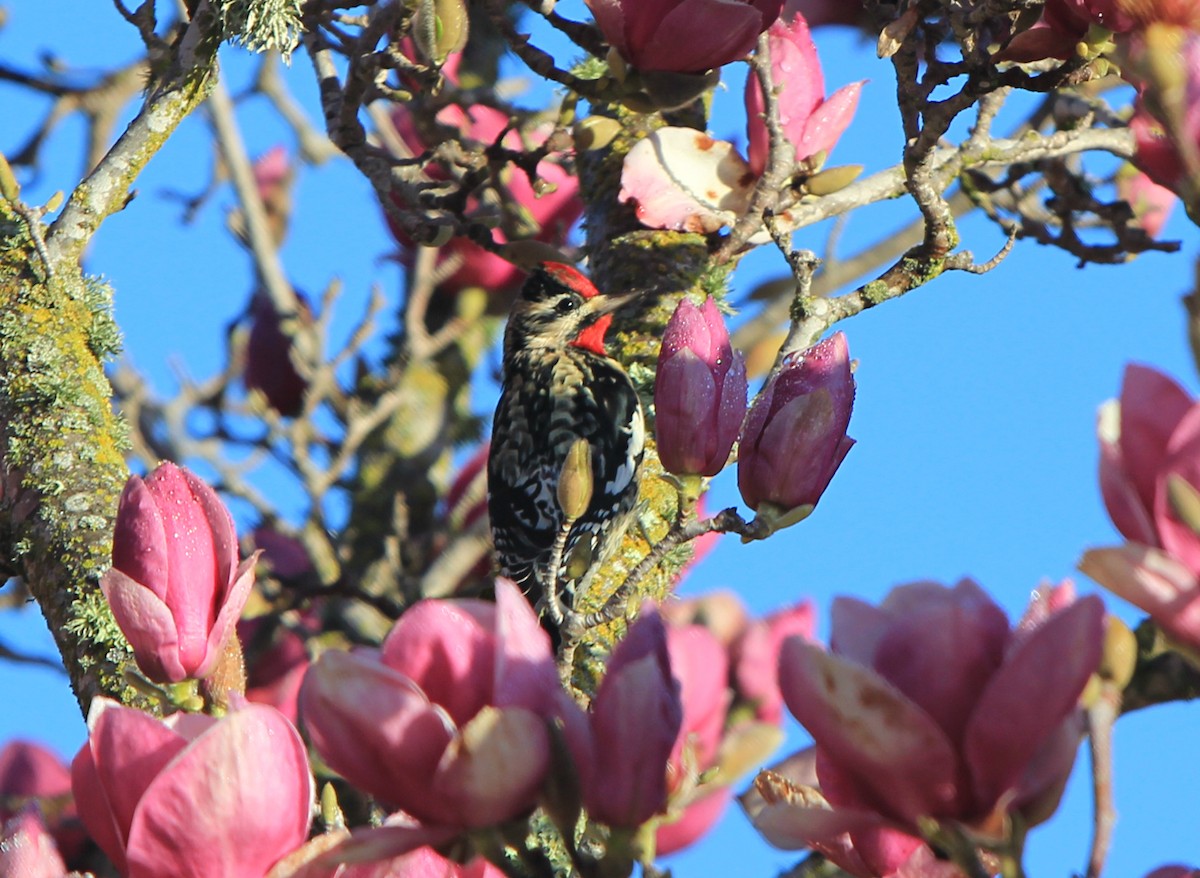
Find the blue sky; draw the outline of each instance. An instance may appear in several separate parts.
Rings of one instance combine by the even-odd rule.
[[[1126,361],[1151,363],[1198,390],[1178,297],[1187,290],[1200,236],[1177,209],[1164,235],[1184,241],[1179,255],[1148,254],[1125,266],[1076,268],[1072,256],[1024,241],[1000,268],[982,277],[954,274],[843,324],[857,368],[858,394],[850,432],[858,441],[811,519],[765,543],[743,546],[728,537],[688,579],[687,593],[730,586],[758,613],[810,595],[824,616],[834,594],[878,599],[895,583],[974,576],[1015,618],[1040,580],[1070,576],[1083,549],[1118,541],[1099,500],[1094,422],[1097,405],[1116,394]],[[130,206],[105,224],[88,256],[87,268],[112,280],[128,359],[146,372],[159,392],[171,392],[180,371],[203,378],[219,367],[225,326],[245,305],[251,284],[248,260],[222,227],[233,193],[222,188],[188,229],[179,225],[180,209],[165,191],[198,192],[207,181],[212,158],[204,122],[190,120],[149,167]],[[1175,705],[1120,719],[1116,730],[1117,828],[1108,874],[1135,877],[1164,862],[1200,863],[1200,760],[1195,759],[1197,706]],[[370,189],[343,160],[300,172],[293,227],[282,257],[292,279],[311,292],[337,278],[345,285],[333,333],[346,333],[374,283],[391,293],[400,289],[400,274]],[[139,43],[107,3],[12,1],[0,41],[0,57],[32,66],[47,47],[81,70],[133,57]],[[818,33],[828,90],[868,77],[859,113],[831,160],[879,170],[900,160],[892,71],[861,37],[844,31]],[[4,663],[0,675],[0,743],[16,736],[37,737],[68,757],[83,742],[84,726],[62,675]],[[772,875],[794,863],[796,854],[771,850],[732,811],[714,835],[669,862],[677,875]],[[1027,864],[1032,875],[1068,874],[1085,866],[1089,830],[1086,752],[1082,752],[1062,811],[1031,835]],[[68,123],[50,139],[42,174],[24,189],[29,201],[41,201],[78,179],[80,126]],[[850,218],[838,250],[849,254],[914,214],[902,200]],[[0,614],[0,640],[18,649],[51,656],[54,647],[35,609]],[[243,105],[239,116],[252,154],[292,140],[262,100]],[[12,151],[41,105],[1,85],[0,151]],[[739,71],[718,99],[712,130],[720,137],[741,137]],[[735,274],[735,298],[786,267],[778,253],[761,252]],[[982,260],[990,257],[1003,240],[995,229],[974,216],[961,223],[963,242]],[[315,107],[315,91],[305,57],[298,56],[292,78],[303,104]],[[710,509],[738,503],[733,472],[717,477]],[[235,93],[250,69],[242,53],[227,50],[223,59]],[[797,245],[822,249],[827,227],[798,235]],[[1138,614],[1112,597],[1109,609],[1132,621]],[[793,724],[788,746],[801,746],[807,737]],[[1097,587],[1076,575],[1084,592]]]

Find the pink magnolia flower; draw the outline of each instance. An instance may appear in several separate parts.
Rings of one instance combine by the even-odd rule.
[[[1200,538],[1177,514],[1171,499],[1171,484],[1175,479],[1192,490],[1200,489],[1200,407],[1173,379],[1148,367],[1132,364],[1126,369],[1119,403],[1110,403],[1101,409],[1098,430],[1101,445],[1100,488],[1116,529],[1130,541],[1121,547],[1094,549],[1085,553],[1079,568],[1106,588],[1150,613],[1167,634],[1183,642],[1200,646]]]
[[[784,0],[585,0],[606,40],[631,65],[641,71],[665,71],[683,73],[702,73],[739,59],[753,50],[758,37],[779,15]]]
[[[164,721],[101,696],[93,701],[88,716],[89,738],[72,763],[73,789],[83,822],[94,840],[127,878],[261,878],[278,859],[305,842],[315,789],[303,743],[294,728],[277,710],[261,705],[244,705],[218,720],[201,714],[176,714]]]
[[[567,740],[584,765],[590,744],[584,718],[559,683],[550,642],[525,598],[511,580],[496,581],[496,604],[474,599],[428,600],[417,603],[400,618],[379,651],[326,652],[311,666],[300,692],[300,712],[313,744],[331,767],[366,792],[401,809],[423,823],[451,827],[481,827],[500,823],[533,808],[550,763],[549,721],[563,720]]]
[[[884,875],[897,868],[919,848],[919,820],[954,820],[985,834],[1000,831],[1006,815],[1017,811],[1033,822],[1047,818],[1047,801],[1055,798],[1070,771],[1081,732],[1077,701],[1102,654],[1104,606],[1095,595],[1075,601],[1020,637],[1012,631],[1002,610],[974,583],[966,579],[952,589],[928,582],[895,588],[878,608],[850,598],[838,598],[833,605],[830,654],[795,637],[785,642],[780,663],[781,686],[787,706],[813,737],[819,791],[797,785],[792,796],[766,804],[753,818],[770,843],[785,847],[852,844],[857,859],[836,863],[861,875]]]
[[[1195,869],[1182,865],[1165,865],[1157,868],[1147,874],[1144,878],[1197,878],[1200,874],[1200,870]]]
[[[36,806],[30,805],[5,822],[0,820],[0,875],[16,878],[65,878],[67,869],[51,835],[47,832]]]
[[[584,787],[584,804],[591,816],[613,827],[635,828],[666,808],[668,762],[675,746],[683,716],[678,685],[673,678],[666,631],[658,612],[647,608],[613,651],[589,714],[596,750],[589,775],[591,782]]]
[[[0,749],[0,826],[31,804],[37,806],[46,818],[59,850],[70,860],[78,854],[87,838],[78,825],[75,805],[71,797],[71,781],[69,769],[55,753],[38,743],[14,739]]]
[[[715,301],[709,296],[700,308],[686,298],[681,300],[666,327],[658,360],[655,396],[656,432],[660,459],[667,470],[676,474],[711,476],[722,470],[739,431],[745,413],[747,386],[744,358],[733,351],[725,324]]]
[[[711,233],[734,223],[748,208],[755,187],[766,166],[768,148],[761,90],[754,75],[748,77],[746,91],[749,143],[749,162],[741,157],[732,144],[715,139],[694,129],[668,126],[657,129],[630,149],[623,163],[619,200],[636,203],[637,219],[647,227]],[[827,100],[823,97],[824,81],[816,51],[805,18],[797,13],[790,23],[779,19],[768,31],[773,83],[779,88],[779,113],[786,137],[795,147],[796,164],[816,171],[848,125],[856,109],[863,81],[842,87]]]
[[[854,442],[846,433],[852,410],[855,388],[845,336],[839,332],[805,351],[787,356],[780,371],[772,377],[752,405],[745,422],[739,447],[738,482],[743,499],[754,510],[767,504],[784,511],[815,505]]]
[[[781,18],[769,30],[769,45],[773,83],[777,89],[780,120],[786,138],[794,146],[796,164],[802,164],[831,151],[853,117],[864,80],[844,86],[827,99],[824,98],[824,80],[816,48],[804,16],[798,14],[789,22]],[[765,109],[761,87],[757,76],[749,74],[746,81],[745,98],[747,122],[749,167],[754,176],[761,176],[766,167],[769,150],[768,130],[762,115]]]
[[[537,174],[549,190],[539,195],[525,172],[513,167],[507,168],[500,177],[510,196],[509,202],[522,216],[522,225],[530,226],[529,239],[554,246],[562,245],[570,228],[582,213],[583,203],[579,196],[578,180],[559,163],[543,160],[537,165]],[[524,279],[524,271],[503,258],[482,248],[466,238],[455,238],[440,248],[438,266],[448,274],[440,281],[438,289],[446,293],[456,293],[469,288],[481,288],[491,293],[504,294],[514,291]],[[465,110],[457,105],[448,105],[438,112],[436,122],[459,132],[466,143],[491,146],[510,123],[509,115],[491,107],[476,105]],[[400,105],[393,113],[392,120],[397,133],[413,155],[421,155],[429,145],[408,109]],[[389,213],[386,221],[403,250],[402,257],[406,264],[411,264],[414,244]],[[508,131],[503,140],[503,146],[517,150],[541,145],[536,137],[526,144],[516,131]],[[436,165],[426,165],[426,173],[432,180],[446,179],[445,171]],[[508,237],[503,229],[494,229],[492,235],[499,243],[508,243]],[[473,197],[467,200],[467,212],[479,209],[479,200]]]
[[[259,291],[253,295],[250,310],[250,329],[247,340],[246,359],[243,381],[246,389],[259,391],[270,406],[284,416],[295,417],[301,413],[308,383],[299,373],[292,359],[293,348],[295,344],[295,327],[285,327],[285,321],[307,324],[312,324],[312,310],[307,298],[302,292],[296,291],[299,313],[287,317],[281,316],[265,292]]]
[[[190,471],[165,461],[146,479],[131,475],[120,498],[113,542],[112,568],[102,576],[101,585],[115,618],[133,648],[138,665],[146,675],[157,682],[168,683],[207,676],[215,666],[243,608],[254,580],[254,556],[238,565],[238,545],[231,516],[214,491]]]

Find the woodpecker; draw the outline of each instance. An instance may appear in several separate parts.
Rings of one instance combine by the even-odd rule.
[[[532,603],[558,623],[556,607],[570,611],[576,595],[617,547],[634,513],[644,448],[644,414],[632,382],[620,364],[605,354],[604,335],[612,321],[612,312],[633,299],[636,294],[602,295],[584,275],[568,265],[546,262],[532,272],[512,310],[504,338],[502,392],[495,413],[488,465],[488,509],[500,573],[520,583]],[[564,512],[560,478],[581,460],[590,495]],[[549,569],[556,555],[562,559],[557,572]],[[570,473],[572,484],[580,482],[579,473]]]

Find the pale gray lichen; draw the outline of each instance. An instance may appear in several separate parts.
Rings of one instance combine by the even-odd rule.
[[[301,14],[302,0],[213,0],[211,8],[224,37],[254,52],[279,51],[286,62],[297,44],[302,31]]]

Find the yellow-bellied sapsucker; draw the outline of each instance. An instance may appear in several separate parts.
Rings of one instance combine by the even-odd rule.
[[[488,464],[488,509],[500,573],[517,581],[538,609],[571,608],[576,593],[619,544],[635,509],[644,444],[644,418],[640,402],[626,371],[605,353],[604,336],[614,311],[636,295],[603,295],[581,272],[561,263],[543,263],[528,279],[510,315],[504,341],[502,393],[495,414]],[[590,497],[582,508],[564,512],[559,482],[574,448],[575,459],[590,460]],[[551,571],[557,538],[562,552],[558,571]]]

